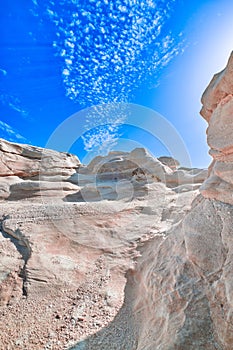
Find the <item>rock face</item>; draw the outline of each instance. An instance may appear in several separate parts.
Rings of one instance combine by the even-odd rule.
[[[226,69],[214,77],[202,98],[203,106],[201,113],[208,122],[207,138],[213,160],[208,171],[208,177],[200,187],[207,174],[205,170],[179,168],[175,160],[161,158],[155,159],[143,149],[137,149],[131,152],[114,152],[105,157],[97,157],[87,166],[81,165],[75,156],[14,144],[2,140],[0,153],[2,161],[0,169],[1,183],[0,224],[1,233],[0,246],[0,349],[17,349],[136,350],[203,350],[232,350],[233,338],[233,257],[232,154],[232,134],[233,56],[231,56]]]
[[[20,200],[32,198],[38,198],[41,202],[41,197],[47,198],[56,198],[62,197],[64,190],[68,194],[74,193],[78,190],[77,186],[67,182],[67,180],[76,170],[80,166],[80,162],[76,156],[68,154],[26,145],[21,145],[8,142],[4,140],[0,139],[0,175],[1,179],[0,186],[0,199],[16,200]]]
[[[21,145],[8,142],[4,140],[0,140],[0,175],[1,179],[0,188],[0,200],[6,199],[10,201],[20,200],[25,202],[30,200],[48,202],[56,200],[71,202],[94,201],[99,201],[104,199],[111,200],[126,198],[130,200],[134,197],[143,196],[148,190],[147,186],[160,181],[170,187],[182,186],[177,190],[190,191],[190,185],[194,189],[198,188],[206,177],[207,173],[206,170],[197,169],[196,172],[192,169],[180,170],[172,170],[171,168],[150,155],[145,149],[141,148],[136,149],[131,152],[111,152],[107,157],[95,157],[88,166],[81,165],[77,157],[73,155],[26,145]],[[166,157],[162,157],[168,159],[171,164],[173,158]]]
[[[153,350],[158,349],[165,350],[208,349],[231,350],[233,342],[233,280],[232,276],[233,266],[233,250],[232,239],[233,235],[232,176],[233,172],[232,143],[233,126],[232,122],[233,66],[233,55],[231,55],[226,69],[214,77],[202,98],[203,106],[201,113],[208,122],[207,136],[210,152],[214,159],[209,168],[209,177],[200,188],[201,194],[196,197],[192,204],[191,209],[180,222],[175,225],[168,231],[160,233],[142,246],[138,248],[141,254],[134,269],[128,272],[124,304],[113,323],[93,336],[78,343],[73,349],[79,350],[96,349],[102,350],[113,349]],[[123,323],[124,327],[119,341],[119,330]]]
[[[232,136],[233,128],[233,121],[232,117],[233,111],[233,54],[232,54],[225,69],[214,76],[208,88],[204,93],[202,98],[203,106],[201,113],[204,118],[208,121],[209,125],[207,131],[207,140],[210,147],[210,153],[213,158],[212,166],[209,168],[210,174],[208,179],[202,187],[201,191],[204,197],[218,200],[229,204],[233,204],[233,151],[233,140]]]
[[[0,211],[0,321],[0,349],[50,349],[59,350],[75,343],[79,340],[107,327],[115,317],[121,320],[121,309],[125,297],[126,275],[135,270],[136,262],[146,242],[153,242],[154,237],[161,237],[182,219],[189,209],[192,201],[198,193],[197,187],[201,184],[205,171],[188,169],[173,169],[152,157],[145,149],[136,149],[131,152],[113,152],[105,157],[97,157],[87,166],[82,165],[75,156],[25,145],[13,144],[1,139],[0,160],[1,194]],[[123,322],[119,329],[123,332],[128,329]],[[122,348],[118,338],[115,343],[118,349]],[[130,319],[129,314],[125,315],[127,323]],[[130,331],[135,332],[133,325]],[[96,345],[89,345],[94,349]]]
[[[179,161],[171,157],[165,156],[161,156],[163,157],[159,157],[158,160],[165,165],[169,166],[172,170],[176,170],[180,165]]]
[[[110,152],[108,156],[104,157],[99,156],[93,159],[88,166],[79,168],[76,174],[73,174],[70,179],[71,182],[81,187],[80,192],[75,195],[67,196],[65,200],[72,201],[76,201],[85,199],[86,201],[107,199],[114,200],[126,199],[130,200],[144,195],[149,191],[153,183],[160,182],[166,184],[167,187],[172,188],[177,192],[186,191],[199,188],[207,176],[207,171],[204,169],[178,169],[170,164],[178,165],[178,161],[174,160],[170,157],[161,157],[161,161],[153,157],[143,148],[137,148],[130,152]]]

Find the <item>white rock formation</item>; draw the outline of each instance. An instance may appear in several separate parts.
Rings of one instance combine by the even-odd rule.
[[[13,144],[1,139],[0,160],[0,193],[1,197],[0,208],[0,327],[1,331],[0,342],[3,349],[11,348],[37,350],[52,348],[58,350],[94,333],[111,323],[119,311],[118,320],[122,313],[121,309],[125,296],[126,275],[134,274],[137,259],[146,245],[154,242],[155,237],[164,237],[185,215],[198,191],[194,186],[196,171],[186,170],[173,170],[150,155],[143,149],[137,149],[131,152],[113,152],[105,157],[96,157],[88,166],[82,166],[76,156],[25,145]],[[89,343],[88,348],[123,349],[126,340],[121,337],[109,347],[108,336],[105,343],[95,344]],[[135,333],[133,326],[129,329],[123,322],[119,328],[120,334],[128,330]],[[126,320],[132,322],[130,314],[126,314]],[[133,291],[127,286],[127,295]],[[198,175],[198,186],[202,178]],[[170,175],[168,187],[165,185]],[[181,178],[177,172],[183,173]]]

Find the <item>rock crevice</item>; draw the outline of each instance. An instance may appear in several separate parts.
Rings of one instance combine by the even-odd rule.
[[[28,239],[20,230],[21,229],[17,228],[14,231],[8,227],[6,223],[9,218],[6,214],[0,222],[0,229],[3,237],[7,239],[8,238],[12,244],[13,244],[20,255],[23,262],[18,273],[19,276],[22,280],[22,295],[27,296],[27,285],[28,281],[27,270],[27,264],[29,259],[30,259],[32,252],[32,248]]]

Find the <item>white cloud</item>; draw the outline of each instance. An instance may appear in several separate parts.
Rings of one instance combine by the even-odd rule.
[[[22,104],[19,98],[16,96],[11,95],[3,93],[3,94],[0,95],[0,101],[3,105],[7,106],[16,111],[20,113],[22,117],[26,118],[28,117],[28,113],[22,106]]]
[[[160,1],[154,0],[106,0],[102,1],[88,0],[84,1],[72,0],[67,0],[65,9],[63,1],[49,2],[43,6],[46,14],[56,27],[57,40],[54,42],[54,46],[63,61],[61,73],[67,96],[71,99],[83,106],[95,106],[86,118],[86,132],[82,138],[86,152],[98,149],[99,153],[111,149],[119,137],[119,126],[127,120],[127,111],[114,109],[114,104],[131,101],[136,89],[145,85],[151,87],[158,83],[160,72],[182,49],[181,36],[167,32],[166,23],[173,10],[175,0]],[[99,127],[95,128],[98,122]]]
[[[134,0],[127,1],[119,0],[98,1],[88,0],[84,2],[75,0],[67,0],[67,6],[64,11],[63,2],[58,1],[57,7],[51,1],[45,7],[47,15],[57,28],[57,40],[55,44],[59,54],[64,60],[62,75],[67,94],[72,99],[85,106],[91,106],[103,103],[129,101],[137,88],[145,83],[152,86],[156,83],[160,70],[164,68],[180,49],[180,39],[178,35],[165,34],[161,37],[161,30],[170,16],[174,5],[174,0],[163,1],[149,0],[142,0],[138,2]],[[154,58],[155,52],[158,57],[155,65]],[[106,17],[106,5],[108,12]]]
[[[8,140],[8,141],[26,143],[30,143],[27,139],[20,134],[17,130],[13,128],[8,124],[4,122],[0,121],[0,137]]]

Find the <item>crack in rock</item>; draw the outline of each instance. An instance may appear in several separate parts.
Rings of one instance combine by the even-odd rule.
[[[23,296],[27,296],[27,264],[29,259],[30,259],[32,251],[29,241],[17,227],[16,231],[9,228],[5,225],[7,219],[9,219],[9,216],[5,215],[1,221],[0,219],[0,230],[4,238],[9,238],[11,242],[15,247],[21,256],[21,257],[24,262],[23,266],[20,271],[19,273],[19,277],[22,278],[23,282],[22,291]]]

